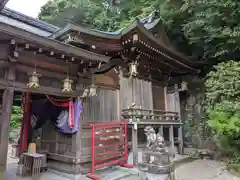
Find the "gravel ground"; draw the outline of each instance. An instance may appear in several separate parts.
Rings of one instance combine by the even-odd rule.
[[[225,166],[223,163],[215,161],[209,160],[197,160],[183,165],[176,169],[176,172],[177,180],[240,180],[240,178],[237,177],[233,175],[229,172],[225,170]]]
[[[225,170],[225,165],[222,163],[217,161],[207,160],[196,160],[182,165],[176,169],[176,180],[240,180],[240,178],[237,177],[233,175],[229,172]],[[139,176],[131,174],[126,168],[124,171],[121,169],[115,168],[115,170],[101,173],[102,177],[102,179],[107,180],[139,180]],[[16,170],[17,159],[13,159],[8,157],[8,162],[7,171],[6,175],[5,180],[27,180],[30,178],[18,178],[15,176]],[[50,171],[45,173],[41,176],[40,180],[69,180],[69,178],[66,178],[61,175],[56,175]],[[77,177],[79,178],[75,178],[75,180],[89,180],[88,178],[84,177]],[[125,174],[127,175],[123,178],[117,178],[115,177],[120,174]]]

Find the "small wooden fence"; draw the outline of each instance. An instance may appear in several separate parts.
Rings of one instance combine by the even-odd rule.
[[[134,166],[127,164],[128,158],[128,151],[127,128],[127,122],[119,121],[116,122],[110,122],[104,123],[92,124],[88,125],[92,128],[92,139],[91,137],[92,145],[92,164],[90,172],[88,175],[88,177],[95,180],[99,180],[100,178],[95,174],[97,169],[98,169],[111,166],[118,165],[128,168],[132,168]]]

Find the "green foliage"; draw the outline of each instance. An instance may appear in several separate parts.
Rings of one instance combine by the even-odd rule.
[[[22,116],[22,112],[21,107],[15,106],[13,106],[13,108],[11,118],[10,127],[11,129],[15,129],[20,127],[20,121]]]
[[[206,97],[206,101],[210,127],[215,131],[215,137],[219,146],[223,148],[224,146],[227,150],[227,151],[232,153],[233,160],[240,160],[240,125],[240,62],[233,61],[229,61],[225,63],[220,63],[215,67],[215,71],[213,71],[208,74],[208,78],[206,82],[206,90],[207,88]]]
[[[141,18],[146,16],[156,8],[154,6],[156,2],[159,4],[162,1],[147,1],[135,0],[125,1],[121,2],[121,6],[113,6],[109,1],[89,0],[70,0],[72,1],[64,0],[54,0],[49,2],[43,6],[39,15],[39,19],[43,20],[56,25],[60,26],[64,26],[67,22],[63,20],[69,20],[78,24],[97,29],[105,31],[114,31],[124,27],[129,24],[137,18]]]
[[[231,112],[236,112],[240,110],[240,62],[234,61],[231,60],[226,63],[220,63],[216,66],[215,67],[215,71],[213,71],[208,74],[208,78],[206,82],[207,93],[206,91],[206,93],[208,106],[212,108],[217,105],[220,108],[225,109]]]
[[[239,53],[239,49],[238,45],[240,40],[239,38],[240,32],[239,20],[240,14],[240,1],[236,0],[198,0],[186,8],[193,14],[183,28],[185,33],[190,41],[191,44],[200,45],[204,48],[204,57],[207,58],[223,60],[227,58],[234,58],[233,53]]]
[[[22,112],[21,107],[17,106],[13,106],[12,108],[12,112],[10,124],[10,135],[9,139],[16,139],[17,135],[14,131],[19,129],[21,125]]]

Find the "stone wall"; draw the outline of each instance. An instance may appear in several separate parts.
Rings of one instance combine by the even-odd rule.
[[[204,80],[197,78],[191,78],[191,80],[188,80],[188,91],[182,92],[180,92],[181,113],[181,117],[184,124],[184,137],[185,147],[189,147],[200,148],[204,146],[205,144],[205,140],[207,139],[206,116],[204,108],[204,101],[205,97],[204,88]]]

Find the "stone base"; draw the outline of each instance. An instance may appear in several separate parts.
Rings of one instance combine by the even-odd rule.
[[[140,180],[168,180],[168,176],[170,175],[166,174],[154,174],[146,172],[141,172],[139,173],[140,177]]]
[[[175,166],[174,168],[174,164],[162,165],[163,166],[147,163],[139,163],[138,166],[139,170],[142,171],[151,173],[156,174],[168,174],[172,172],[174,172]]]
[[[68,163],[55,160],[48,160],[47,165],[48,163],[48,168],[51,169],[62,172],[70,174],[78,175],[80,174],[84,174],[88,172],[89,168],[85,167],[81,164],[80,163],[78,164]]]

